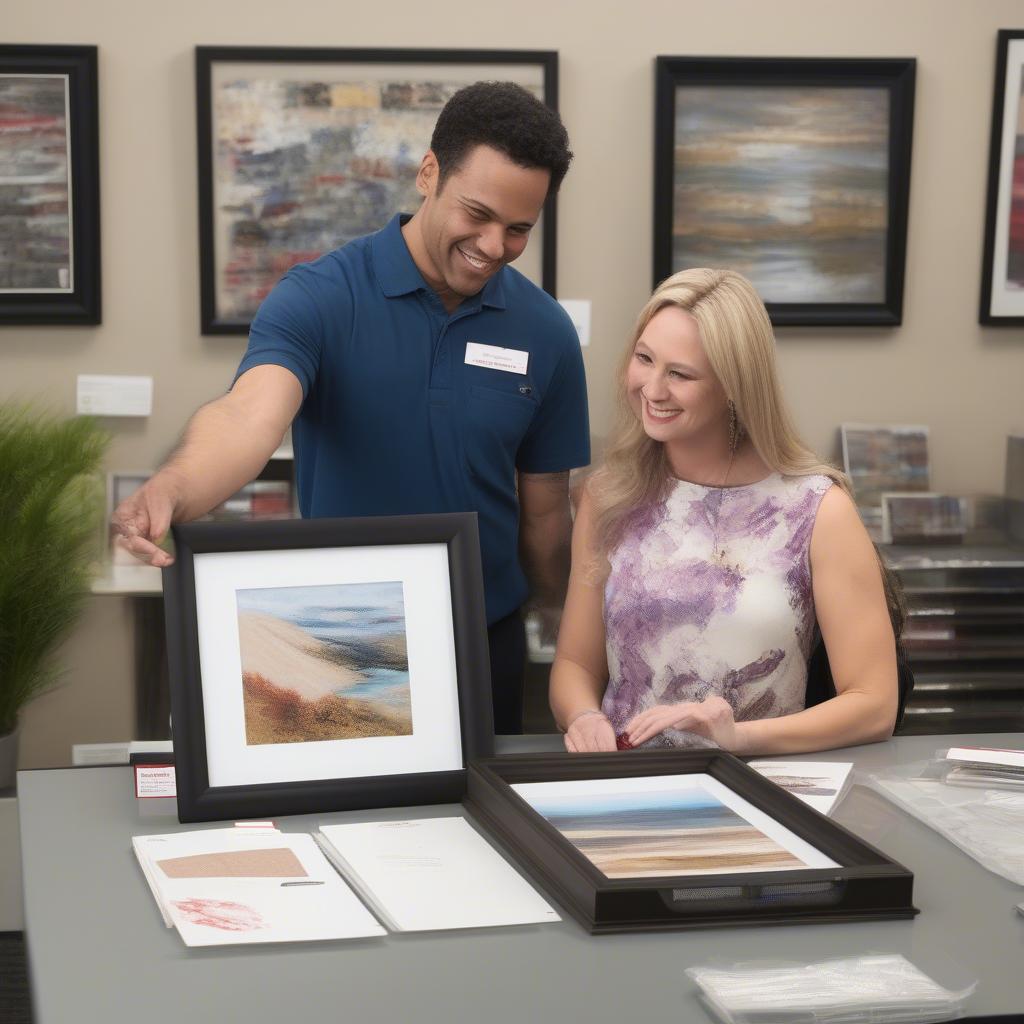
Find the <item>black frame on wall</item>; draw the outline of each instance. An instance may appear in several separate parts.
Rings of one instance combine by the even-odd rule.
[[[68,85],[66,113],[69,139],[69,195],[71,219],[71,287],[67,292],[11,291],[0,293],[0,325],[93,325],[101,323],[101,273],[98,94],[98,48],[91,45],[6,45],[0,45],[0,74],[17,76],[48,75],[67,76]]]
[[[479,65],[479,79],[490,79],[489,69],[501,65],[537,66],[541,71],[544,85],[544,102],[553,109],[558,110],[558,51],[452,49],[225,47],[197,46],[195,56],[198,146],[201,333],[209,335],[239,335],[248,333],[249,323],[225,317],[217,307],[215,230],[212,76],[214,66],[222,63],[315,64],[340,64]],[[541,286],[553,297],[556,293],[557,219],[557,195],[551,194],[545,203],[541,225]]]
[[[912,140],[916,61],[912,59],[847,59],[660,56],[656,58],[656,74],[653,277],[655,286],[679,268],[673,266],[676,93],[678,86],[737,87],[882,88],[889,92],[888,187],[885,290],[884,301],[856,303],[830,300],[827,295],[814,302],[765,302],[774,326],[894,326],[902,323],[902,313]]]

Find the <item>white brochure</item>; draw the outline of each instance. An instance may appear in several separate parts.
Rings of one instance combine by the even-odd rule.
[[[282,834],[272,827],[241,827],[133,837],[132,845],[167,926],[175,926],[187,946],[204,946],[359,938],[387,934],[327,861],[309,834]]]
[[[463,817],[436,818],[320,826],[324,852],[390,929],[397,931],[435,930],[530,924],[559,921],[560,917]]]
[[[749,766],[773,782],[799,798],[823,815],[828,816],[849,789],[852,763],[761,760],[747,762]]]

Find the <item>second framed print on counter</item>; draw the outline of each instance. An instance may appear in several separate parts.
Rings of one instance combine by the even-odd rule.
[[[176,561],[164,574],[179,817],[182,822],[459,800],[464,791],[466,758],[486,755],[493,747],[487,641],[475,514],[457,514],[356,519],[192,524],[174,527]]]

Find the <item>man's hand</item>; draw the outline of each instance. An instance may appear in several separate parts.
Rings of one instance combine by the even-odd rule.
[[[173,564],[173,557],[158,546],[168,531],[179,503],[179,492],[170,473],[165,470],[153,477],[136,492],[121,503],[112,513],[111,526],[118,545],[129,551],[141,562],[162,568]]]
[[[565,745],[567,750],[574,753],[583,752],[616,751],[617,747],[615,734],[611,723],[603,713],[595,710],[589,710],[581,713],[572,719],[565,735]]]
[[[721,697],[709,696],[702,702],[684,702],[652,707],[635,716],[626,726],[625,734],[631,745],[635,747],[670,728],[691,732],[709,739],[725,750],[736,751],[738,744],[738,732],[731,705]]]

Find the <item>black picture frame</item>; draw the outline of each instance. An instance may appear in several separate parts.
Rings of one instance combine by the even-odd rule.
[[[998,31],[989,156],[979,319],[982,325],[1017,327],[1024,326],[1024,203],[1013,198],[1013,181],[1024,175],[1024,134],[1014,130],[1024,99],[1024,93],[1020,89],[1021,76],[1024,71],[1024,29]],[[1019,222],[1014,231],[1014,207]],[[1008,287],[1011,273],[1015,286]]]
[[[465,790],[465,766],[469,758],[491,755],[494,748],[488,649],[476,513],[453,513],[407,516],[227,523],[196,523],[174,526],[175,561],[163,574],[179,820],[185,822],[459,801]],[[455,680],[441,679],[437,691],[457,721],[437,719],[443,725],[432,735],[429,726],[416,738],[421,750],[433,756],[446,741],[452,746],[439,752],[453,768],[394,772],[395,748],[386,748],[387,774],[373,774],[373,768],[333,778],[287,779],[298,757],[324,743],[271,743],[269,772],[280,772],[281,780],[211,782],[209,737],[222,737],[225,750],[238,752],[240,769],[231,774],[245,776],[249,762],[241,759],[252,750],[245,736],[246,724],[221,713],[206,715],[206,698],[225,691],[226,674],[212,672],[206,681],[202,654],[203,630],[197,616],[197,594],[209,614],[218,612],[206,575],[197,582],[197,563],[204,555],[249,553],[261,580],[281,579],[279,570],[261,571],[268,558],[308,554],[320,562],[335,553],[394,560],[406,566],[418,546],[445,546],[450,596],[451,636],[437,636],[441,654],[452,644]],[[441,593],[419,582],[421,620],[425,599],[436,605]],[[403,629],[409,624],[409,583],[406,579]],[[235,650],[240,650],[238,619],[233,617]],[[406,664],[425,666],[428,659],[415,660],[411,649]],[[216,643],[232,644],[227,632],[217,634]]]
[[[643,751],[577,755],[515,755],[471,763],[465,804],[470,813],[499,840],[520,866],[591,933],[673,930],[712,926],[814,923],[912,918],[918,912],[912,905],[913,876],[910,871],[766,779],[731,754],[715,749],[686,751]],[[517,783],[620,779],[706,773],[840,865],[834,867],[610,879],[511,787]]]
[[[98,90],[98,49],[89,45],[0,45],[0,69],[9,106],[22,105],[26,120],[34,122],[36,138],[19,143],[19,153],[9,153],[13,165],[39,169],[41,160],[50,174],[64,162],[67,184],[65,200],[53,198],[54,181],[17,184],[3,188],[27,189],[29,193],[6,197],[12,204],[34,211],[38,203],[42,208],[40,215],[52,219],[55,205],[67,224],[56,243],[58,253],[37,253],[37,266],[32,267],[32,284],[26,284],[26,261],[16,249],[10,219],[5,222],[7,261],[0,255],[0,325],[93,325],[101,323],[101,282]],[[62,104],[53,89],[43,89],[48,78],[66,82]],[[20,219],[26,241],[32,233],[31,212]],[[32,196],[32,188],[48,189],[50,193]],[[15,276],[5,281],[5,263]],[[35,80],[36,90],[28,88],[29,79]],[[56,135],[65,137],[58,148]],[[60,81],[49,84],[60,89]],[[59,147],[62,157],[54,157]]]
[[[261,64],[270,66],[355,65],[375,70],[390,64],[407,65],[411,76],[413,68],[425,66],[458,66],[476,74],[467,75],[464,84],[480,79],[492,79],[506,68],[530,70],[542,89],[544,103],[558,110],[558,51],[520,50],[349,48],[228,47],[196,46],[195,57],[198,141],[201,332],[205,335],[246,335],[251,317],[223,308],[229,304],[218,293],[218,236],[225,233],[225,226],[219,222],[215,195],[214,96],[213,73],[223,65]],[[538,228],[542,237],[531,241],[531,248],[540,243],[539,285],[554,297],[556,290],[557,196],[548,196]],[[389,208],[385,217],[366,223],[349,237],[341,230],[322,251],[328,251],[355,237],[383,227],[398,208]],[[408,156],[417,165],[429,146],[429,130],[440,108],[435,105],[422,126],[427,128],[426,139],[416,139]],[[256,293],[261,293],[281,275],[281,269],[274,278],[260,277]],[[255,304],[255,295],[242,303],[249,308]],[[423,86],[436,84],[420,78]],[[311,259],[320,252],[313,252],[303,258]]]
[[[914,58],[880,59],[757,58],[658,56],[656,66],[653,284],[688,266],[727,267],[745,272],[764,299],[775,326],[896,326],[902,321],[916,64]],[[735,132],[737,117],[754,117],[752,103],[728,105],[741,88],[763,92],[766,111],[770,89],[806,89],[824,104],[816,127],[822,154],[835,145],[831,115],[856,116],[849,104],[825,96],[831,89],[883,90],[887,103],[874,102],[875,118],[888,106],[887,134],[862,155],[861,169],[840,168],[830,159],[828,174],[852,176],[842,187],[877,219],[884,209],[884,237],[877,226],[868,231],[854,223],[842,206],[822,195],[820,203],[837,207],[817,212],[802,185],[796,195],[785,195],[787,175],[780,172],[786,151],[776,146],[780,138],[757,135],[765,129],[753,119],[744,126],[743,151],[735,145],[738,135],[713,134],[725,125]],[[694,190],[693,204],[705,221],[694,225],[693,257],[678,262],[673,254],[677,212],[677,94],[681,87],[716,91],[720,107],[690,112],[705,118],[705,134],[690,141],[707,155],[692,161],[686,188]],[[824,221],[823,213],[833,220],[828,235],[798,231],[796,224],[813,226]],[[806,296],[792,286],[793,266],[806,268]],[[885,154],[884,197],[878,181],[883,172],[870,164]],[[728,142],[732,156],[714,148],[715,139]],[[763,165],[761,186],[751,180],[752,170]],[[800,299],[772,299],[788,289]],[[831,274],[835,288],[830,294],[824,285]],[[878,281],[879,255],[885,270]],[[748,143],[762,143],[760,152]]]

